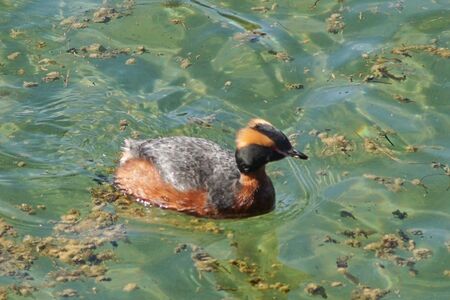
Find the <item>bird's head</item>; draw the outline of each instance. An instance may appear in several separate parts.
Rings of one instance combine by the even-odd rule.
[[[270,123],[262,119],[251,119],[247,126],[238,131],[236,138],[236,162],[241,173],[250,173],[255,171],[269,162],[279,160],[289,156],[304,159],[309,159],[306,155],[299,151],[293,148],[289,140],[283,132],[276,128]]]

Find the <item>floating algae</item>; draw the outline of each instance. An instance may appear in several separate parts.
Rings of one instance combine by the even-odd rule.
[[[213,272],[218,270],[220,266],[218,260],[214,258],[206,252],[203,248],[196,246],[192,246],[192,253],[191,257],[193,261],[195,266],[199,272]]]
[[[429,259],[432,255],[432,251],[426,248],[416,248],[415,242],[411,239],[405,238],[405,234],[401,235],[393,234],[384,234],[379,241],[370,243],[365,246],[363,250],[370,251],[374,251],[376,256],[376,257],[390,261],[396,264],[396,265],[404,267],[405,266],[409,268],[409,273],[414,277],[418,272],[414,267],[416,262],[420,260]],[[396,249],[401,249],[409,252],[413,255],[411,257],[404,258],[396,254]]]
[[[393,210],[392,215],[395,217],[401,220],[406,219],[408,215],[407,212],[402,212],[398,209],[394,211]]]
[[[357,289],[353,290],[351,296],[351,300],[378,300],[382,298],[390,292],[389,290],[384,290],[377,288],[371,288],[367,286],[364,286]]]
[[[39,86],[38,85],[38,83],[36,82],[32,82],[24,81],[23,83],[23,87],[26,88],[30,88]]]
[[[19,52],[14,52],[10,54],[6,57],[10,60],[15,60],[19,57],[21,53]]]
[[[340,32],[342,32],[345,27],[345,23],[343,21],[343,16],[339,13],[333,13],[328,19],[327,17],[326,23],[327,31],[330,33],[336,34]]]
[[[56,71],[54,71],[46,74],[46,76],[42,78],[42,81],[47,82],[52,82],[60,79],[61,77],[61,76],[60,72]]]
[[[274,282],[273,278],[275,277],[276,273],[279,269],[280,265],[276,264],[272,264],[271,269],[273,270],[270,272],[262,272],[259,265],[253,262],[250,262],[248,258],[241,259],[239,258],[228,260],[228,263],[241,273],[248,276],[248,282],[252,287],[262,291],[267,291],[271,290],[280,292],[281,293],[287,293],[291,290],[289,284],[278,281]],[[272,281],[273,283],[269,282]]]
[[[180,18],[172,18],[174,19],[170,19],[170,22],[175,25],[182,25],[185,31],[186,30],[188,29],[186,25],[184,20]]]
[[[391,70],[391,66],[395,66],[403,62],[399,59],[395,58],[377,57],[374,63],[370,68],[371,74],[364,79],[364,81],[368,82],[372,81],[376,78],[385,78],[392,79],[396,81],[402,81],[406,80],[406,75],[398,75],[394,74]]]
[[[16,206],[17,208],[26,213],[30,215],[32,215],[36,214],[36,212],[35,210],[31,205],[26,203],[22,203],[22,204]]]
[[[414,101],[407,97],[405,97],[400,95],[396,95],[395,94],[394,99],[401,103],[409,103],[414,102]]]
[[[326,298],[328,297],[326,293],[326,291],[324,287],[315,283],[308,283],[304,290],[307,294],[312,295],[319,295],[323,297],[321,298]]]
[[[131,292],[140,288],[139,287],[136,283],[129,283],[125,285],[122,290],[126,292]]]
[[[284,86],[287,88],[285,89],[292,90],[296,90],[303,89],[304,87],[304,85],[300,83],[286,83]]]
[[[56,293],[57,296],[60,297],[66,298],[71,297],[78,297],[79,295],[77,291],[69,288],[70,289],[65,289],[61,291]]]
[[[192,65],[192,63],[189,58],[182,58],[180,61],[180,66],[182,69],[186,69]]]
[[[288,53],[283,51],[279,51],[269,50],[268,53],[273,55],[276,59],[285,62],[289,62],[293,60],[293,56],[292,58]]]
[[[58,270],[51,270],[47,275],[48,286],[53,286],[58,283],[80,280],[84,278],[93,278],[99,281],[108,281],[112,279],[106,276],[108,269],[105,262],[116,258],[113,250],[104,248],[104,246],[116,243],[120,240],[126,239],[126,233],[123,224],[117,224],[118,216],[110,212],[105,211],[95,205],[85,217],[77,209],[72,209],[66,214],[61,216],[60,221],[55,222],[52,236],[35,237],[30,235],[24,236],[22,240],[18,240],[16,232],[11,225],[0,219],[0,254],[2,258],[0,262],[0,275],[22,279],[32,279],[26,271],[30,269],[34,261],[40,257],[47,257],[57,262],[64,263],[65,267]],[[5,290],[4,293],[12,292],[24,296],[30,295],[40,287],[27,283],[14,285]],[[62,297],[75,297],[74,293],[66,291],[61,294],[55,293]],[[31,206],[27,205],[19,206],[29,214]]]
[[[402,178],[396,177],[398,178],[389,177],[385,177],[372,174],[363,174],[363,177],[367,179],[372,180],[380,184],[385,186],[388,190],[394,192],[398,192],[405,189],[405,183],[411,184],[413,186],[418,186],[424,188],[426,192],[428,188],[424,184],[421,179],[415,179],[409,180]],[[403,215],[403,214],[399,212],[397,213],[392,213],[396,216],[400,218],[404,218],[408,215]]]
[[[429,53],[433,55],[439,56],[443,58],[450,58],[450,49],[441,47],[437,47],[434,43],[429,45],[412,45],[393,48],[391,51],[392,54],[401,55],[407,57],[411,57],[410,53],[411,51],[416,52],[424,52]]]
[[[106,23],[112,20],[112,19],[116,19],[122,17],[123,15],[118,12],[113,8],[111,8],[101,7],[93,13],[92,22],[97,23]]]
[[[327,156],[331,156],[340,153],[348,155],[349,152],[353,151],[354,147],[351,141],[350,141],[343,135],[335,134],[331,136],[326,132],[322,132],[317,134],[317,136],[325,146],[320,154]]]

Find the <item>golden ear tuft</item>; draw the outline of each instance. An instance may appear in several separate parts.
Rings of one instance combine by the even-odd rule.
[[[259,118],[255,118],[251,120],[250,120],[247,125],[247,127],[253,128],[257,126],[259,124],[263,124],[273,126],[272,124],[267,121],[264,120]]]
[[[236,138],[236,143],[237,149],[240,149],[246,146],[254,144],[254,145],[258,145],[271,148],[275,145],[274,141],[267,136],[261,133],[254,129],[246,127],[238,131]]]

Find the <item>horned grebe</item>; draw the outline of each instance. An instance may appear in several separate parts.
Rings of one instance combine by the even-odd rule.
[[[274,209],[275,203],[275,191],[270,178],[266,175],[265,166],[268,162],[280,160],[288,156],[307,159],[306,155],[294,149],[286,135],[265,120],[259,119],[252,119],[246,127],[238,131],[236,138],[236,150],[234,156],[231,151],[222,149],[219,145],[206,139],[181,136],[160,138],[141,141],[126,140],[119,166],[115,174],[115,181],[118,187],[126,193],[154,205],[199,216],[219,218],[241,217],[252,216],[266,213]]]

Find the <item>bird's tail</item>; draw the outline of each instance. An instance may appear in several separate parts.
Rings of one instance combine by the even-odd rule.
[[[120,161],[120,165],[122,165],[127,161],[133,158],[138,158],[140,157],[139,148],[141,144],[141,142],[131,139],[125,139],[124,144],[122,148],[122,155]]]

